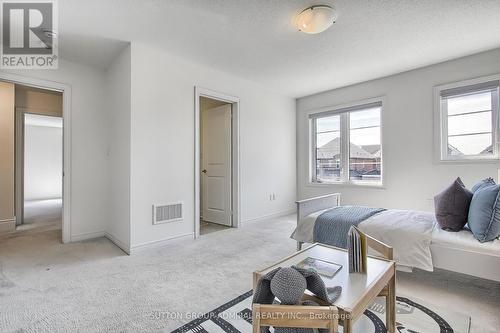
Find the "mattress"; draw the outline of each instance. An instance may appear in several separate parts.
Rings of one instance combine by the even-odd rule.
[[[441,248],[453,249],[492,256],[500,256],[500,240],[482,243],[475,239],[471,231],[465,230],[458,232],[451,232],[440,229],[436,221],[433,213],[412,211],[389,210],[373,216],[359,224],[360,229],[373,237],[394,247],[395,257],[399,265],[419,268],[432,271],[432,260],[430,247],[434,246],[433,251],[437,251]],[[307,243],[312,243],[314,226],[317,217],[329,209],[325,209],[311,214],[301,219],[299,224],[290,237],[296,240]]]
[[[400,210],[386,210],[370,217],[359,224],[358,226],[360,230],[380,241],[386,243],[394,248],[394,257],[398,265],[403,266],[419,268],[425,270],[432,271],[433,267],[430,247],[431,243],[431,237],[435,222],[433,214],[423,212]],[[310,214],[300,220],[297,227],[290,237],[300,242],[313,243],[313,234],[315,222],[318,216],[328,209]]]
[[[451,248],[470,251],[490,255],[500,256],[500,239],[495,239],[494,241],[482,243],[475,239],[471,231],[467,230],[462,230],[458,232],[452,232],[443,230],[436,224],[432,234],[431,246],[434,245]]]

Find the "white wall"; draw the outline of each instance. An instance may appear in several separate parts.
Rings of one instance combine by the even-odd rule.
[[[62,197],[62,146],[62,127],[38,126],[26,125],[24,133],[25,137],[24,146],[24,196],[25,200],[42,200],[60,198]]]
[[[96,237],[106,234],[124,250],[157,241],[194,234],[194,85],[240,97],[241,222],[292,212],[296,198],[295,145],[295,100],[267,90],[254,83],[171,56],[163,50],[140,44],[134,44],[121,53],[106,72],[61,59],[58,70],[34,71],[10,71],[20,75],[65,83],[72,86],[72,124],[71,151],[72,171],[71,234],[72,240]],[[152,226],[152,204],[181,201],[185,204],[184,218],[182,222]],[[270,193],[275,193],[277,200],[269,201]]]
[[[97,69],[60,59],[58,70],[21,70],[9,72],[25,76],[64,83],[71,85],[72,90],[71,147],[71,164],[72,168],[71,181],[71,239],[75,240],[94,237],[103,235],[108,217],[108,193],[107,122],[104,97],[105,91],[104,75]]]
[[[164,51],[147,45],[132,43],[132,102],[131,135],[131,234],[132,248],[145,244],[174,237],[193,234],[194,230],[194,89],[195,85],[240,97],[241,101],[240,128],[241,183],[241,212],[242,222],[262,217],[291,211],[296,196],[295,165],[295,100],[266,90],[253,83],[171,56]],[[185,206],[184,221],[152,226],[152,204],[173,202],[182,201]],[[269,201],[269,193],[276,193],[276,201]]]
[[[298,99],[297,104],[297,133],[298,179],[299,197],[304,198],[335,192],[341,192],[343,204],[357,204],[393,208],[427,210],[433,210],[432,198],[459,175],[469,187],[477,180],[490,176],[496,178],[500,162],[484,163],[461,163],[452,164],[438,163],[434,161],[433,120],[433,87],[441,84],[500,73],[500,49],[491,51],[383,78]],[[386,96],[383,114],[383,132],[385,180],[385,189],[347,187],[336,185],[308,185],[308,133],[306,111],[318,108],[343,104],[378,96]]]
[[[13,84],[4,82],[0,82],[0,143],[1,147],[0,152],[0,232],[8,231],[9,232],[15,230],[15,214],[14,210],[15,196],[15,185],[14,181],[15,171],[15,157],[14,153],[15,149],[15,98],[15,89]]]
[[[130,46],[127,46],[113,62],[108,69],[106,75],[106,93],[108,117],[109,163],[109,220],[106,227],[106,231],[109,237],[126,252],[129,252],[130,244],[130,134],[131,102],[130,91],[131,93],[131,61]]]

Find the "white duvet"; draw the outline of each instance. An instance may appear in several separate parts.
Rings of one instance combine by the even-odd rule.
[[[436,223],[434,214],[426,212],[401,210],[387,210],[374,215],[360,223],[358,227],[364,232],[372,237],[393,247],[395,260],[399,266],[413,267],[429,271],[433,271],[433,266],[430,248],[433,230]],[[312,214],[302,219],[297,227],[290,237],[301,242],[312,243],[314,224],[318,216],[326,210],[323,210]]]

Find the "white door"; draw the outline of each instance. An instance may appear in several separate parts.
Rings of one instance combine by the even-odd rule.
[[[201,177],[202,181],[202,215],[204,221],[216,223],[228,226],[232,226],[231,205],[231,104],[221,106],[203,111],[201,116],[202,124],[202,147],[201,151],[202,171]]]

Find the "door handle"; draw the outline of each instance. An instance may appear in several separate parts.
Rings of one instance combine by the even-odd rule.
[[[202,173],[206,173],[205,174],[208,172],[206,171],[208,170],[204,169],[203,168]]]

